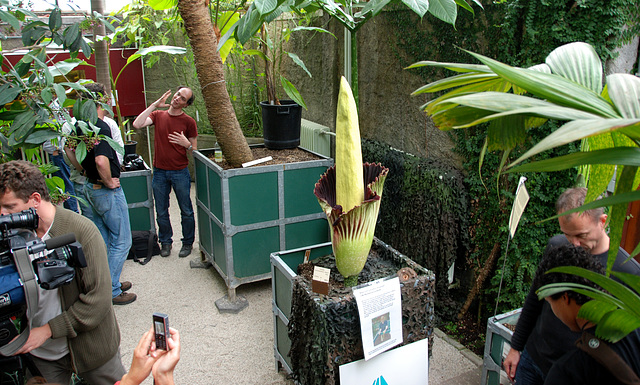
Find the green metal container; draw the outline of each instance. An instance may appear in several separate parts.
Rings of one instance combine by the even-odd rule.
[[[276,372],[283,368],[290,375],[293,371],[290,357],[291,341],[288,330],[289,321],[291,317],[292,295],[293,282],[296,278],[298,265],[304,263],[306,252],[310,261],[333,253],[331,241],[319,244],[285,251],[271,253],[272,295],[272,308],[274,316],[274,352]],[[400,267],[411,267],[418,275],[411,286],[420,287],[422,291],[421,299],[426,316],[422,323],[415,319],[403,323],[403,333],[405,337],[409,335],[417,336],[425,332],[429,341],[429,356],[431,356],[435,318],[434,313],[434,299],[435,277],[434,273],[417,264],[407,257],[375,237],[372,247],[380,256],[396,263]],[[318,346],[318,351],[322,350],[323,346]]]
[[[224,170],[211,160],[216,149],[194,151],[195,168],[197,215],[200,248],[208,262],[212,264],[224,279],[228,289],[228,301],[236,302],[235,289],[242,284],[271,278],[269,255],[273,252],[326,242],[330,239],[327,221],[313,192],[315,184],[323,173],[333,164],[333,160],[319,155],[322,159],[312,161]]]
[[[505,346],[510,344],[513,333],[505,324],[516,325],[522,309],[520,308],[488,319],[487,331],[486,335],[483,366],[481,380],[481,385],[497,385],[501,384],[500,375],[502,368],[502,361],[509,350],[505,350]]]
[[[149,231],[156,232],[154,213],[154,205],[151,181],[151,170],[128,171],[121,173],[120,182],[127,200],[131,229],[133,231]]]

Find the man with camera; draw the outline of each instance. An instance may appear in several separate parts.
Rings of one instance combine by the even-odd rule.
[[[15,354],[30,353],[34,357],[35,365],[47,380],[54,383],[69,384],[73,371],[93,385],[111,385],[120,379],[125,372],[119,352],[120,333],[111,301],[111,284],[105,244],[97,228],[90,220],[64,208],[52,204],[44,177],[35,165],[24,161],[13,161],[0,165],[0,214],[17,213],[31,208],[35,209],[39,220],[35,233],[42,240],[73,233],[83,249],[87,264],[85,268],[76,268],[76,275],[70,283],[53,290],[39,290],[38,306],[32,317],[30,334],[26,342]],[[40,256],[33,254],[32,260]]]

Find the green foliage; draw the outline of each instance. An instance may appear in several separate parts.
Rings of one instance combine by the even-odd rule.
[[[465,159],[464,167],[469,171],[465,180],[471,198],[471,236],[473,240],[473,247],[467,259],[468,266],[477,272],[483,267],[495,244],[500,244],[499,252],[500,256],[494,273],[485,287],[482,301],[486,306],[482,311],[483,316],[489,316],[493,314],[502,268],[504,264],[504,276],[498,313],[502,313],[521,306],[529,290],[531,282],[548,239],[559,232],[556,221],[538,222],[555,214],[554,204],[561,191],[573,185],[576,175],[576,170],[560,173],[530,173],[502,175],[496,185],[497,170],[501,161],[501,154],[490,152],[485,155],[481,175],[477,172],[484,140],[485,127],[475,127],[469,129],[456,131],[452,135],[456,143],[455,151]],[[505,264],[505,248],[508,235],[508,220],[515,192],[520,175],[527,177],[526,187],[531,197],[506,256]],[[557,124],[550,122],[530,131],[531,141],[537,141],[556,128]],[[577,151],[578,144],[570,144],[553,152],[542,155],[537,159],[544,159]],[[511,159],[516,157],[525,149],[521,147],[511,153]]]
[[[424,25],[410,12],[387,12],[388,17],[398,26],[396,30],[397,44],[394,49],[399,60],[405,66],[423,60],[458,63],[467,61],[461,48],[481,53],[512,65],[524,66],[542,63],[547,55],[558,46],[567,41],[585,41],[592,44],[602,59],[613,58],[615,48],[639,31],[638,3],[633,0],[616,0],[609,2],[590,0],[576,2],[525,0],[509,0],[485,5],[485,11],[473,17],[464,13],[459,14],[455,34],[447,24],[437,21]],[[472,252],[468,258],[468,266],[477,271],[484,265],[495,244],[499,244],[501,258],[496,265],[496,269],[485,288],[481,300],[486,306],[484,316],[492,314],[506,247],[508,215],[519,175],[502,176],[497,184],[495,171],[500,166],[501,156],[488,150],[479,174],[480,155],[484,146],[487,127],[457,131],[451,135],[456,142],[456,152],[463,157],[471,201]],[[531,200],[507,255],[504,284],[499,311],[511,310],[521,305],[548,237],[558,232],[557,221],[550,221],[539,224],[535,223],[554,214],[553,205],[561,190],[572,185],[576,174],[575,169],[559,173],[541,174],[525,173]],[[411,71],[419,74],[427,83],[448,76],[450,72],[438,67],[424,67]],[[554,122],[531,131],[534,138],[540,139],[557,127]],[[553,155],[566,154],[578,150],[578,144],[571,143]],[[509,161],[515,160],[524,151],[519,147],[509,157]],[[625,23],[631,28],[622,30]],[[486,227],[486,223],[499,224]],[[532,143],[530,137],[524,144]],[[546,158],[538,155],[535,160]]]
[[[382,143],[369,140],[362,140],[363,161],[381,163],[390,170],[385,183],[384,194],[375,235],[392,245],[402,253],[436,274],[437,310],[442,311],[439,306],[448,296],[448,285],[447,272],[456,259],[462,260],[467,255],[469,247],[469,200],[466,187],[463,182],[463,175],[457,170],[434,159],[421,158],[393,149]]]

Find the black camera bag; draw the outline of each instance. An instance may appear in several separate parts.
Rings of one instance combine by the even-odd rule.
[[[144,265],[151,260],[152,256],[160,254],[160,248],[157,233],[150,231],[132,231],[132,245],[127,259],[132,259],[142,265]]]

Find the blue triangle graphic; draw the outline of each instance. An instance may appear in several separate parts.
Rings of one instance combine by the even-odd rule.
[[[372,385],[388,385],[388,384],[382,375],[378,379],[374,380],[374,381]]]

